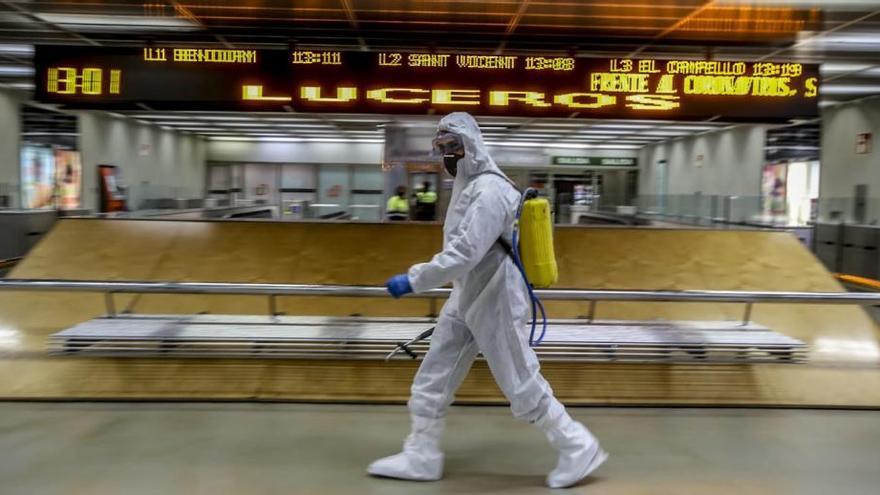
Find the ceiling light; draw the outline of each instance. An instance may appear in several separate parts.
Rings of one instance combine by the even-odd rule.
[[[503,126],[520,126],[524,125],[528,121],[524,119],[517,121],[495,120],[483,118],[478,119],[478,124],[482,125]],[[431,124],[436,125],[436,121],[430,121],[426,124]]]
[[[702,131],[719,129],[719,126],[705,125],[672,125],[668,126],[663,126],[657,130],[673,130],[682,131],[697,132]]]
[[[644,120],[640,119],[636,121],[616,121],[622,123],[632,123],[634,122],[640,124],[652,124],[652,126],[669,124],[673,124],[680,123],[680,121],[664,120]],[[610,124],[613,122],[603,122]]]
[[[233,122],[248,121],[253,121],[257,120],[253,117],[243,116],[193,116],[193,117],[203,121]]]
[[[0,54],[7,55],[29,56],[33,55],[34,51],[33,45],[19,44],[0,44]]]
[[[574,127],[576,128],[588,126],[588,122],[556,122],[548,121],[546,122],[537,122],[529,124],[529,126],[544,127]]]
[[[804,41],[804,43],[819,44],[829,43],[832,44],[880,44],[880,35],[874,32],[836,32],[824,35],[820,35]]]
[[[268,122],[282,122],[295,123],[299,122],[308,123],[322,123],[322,120],[317,118],[290,117],[289,117],[260,117],[260,120]]]
[[[880,77],[880,67],[873,67],[868,69],[867,69],[856,72],[857,73],[848,74],[847,77],[856,77],[854,78],[863,77]]]
[[[0,83],[0,87],[1,86],[8,88],[21,90],[30,91],[34,90],[35,88],[34,84],[29,82],[12,82],[10,83]]]
[[[605,123],[591,126],[586,130],[601,129],[649,129],[656,126],[655,125],[641,124],[627,124]]]
[[[224,127],[257,127],[270,128],[275,126],[269,123],[254,122],[232,121],[227,122],[214,122],[211,124]]]
[[[34,68],[29,66],[21,65],[0,65],[0,76],[33,76],[34,72]]]
[[[616,136],[622,134],[627,134],[632,131],[620,130],[621,131],[604,130],[594,130],[591,128],[585,129],[577,134],[582,136],[586,135],[607,136]]]
[[[834,73],[827,73],[823,72],[823,75],[828,76],[838,76],[848,78],[861,78],[880,77],[880,66],[864,66],[864,67],[855,71],[850,71]]]
[[[521,137],[530,139],[541,138],[559,138],[563,136],[559,134],[545,134],[533,133],[529,131],[518,131],[514,134],[509,135],[512,137]]]
[[[165,113],[157,113],[153,114],[134,114],[130,116],[134,118],[149,119],[165,120],[174,119],[191,119],[194,117],[190,115],[177,115]]]
[[[200,30],[201,26],[195,21],[181,17],[164,17],[125,15],[66,14],[44,13],[35,13],[34,16],[47,23],[52,24],[75,31],[98,32],[130,32]]]
[[[880,85],[856,85],[834,84],[826,84],[821,87],[821,93],[824,95],[863,95],[880,94]]]
[[[820,73],[823,75],[847,73],[859,71],[869,68],[870,64],[849,63],[843,62],[830,62],[821,64],[820,69]]]
[[[297,129],[291,128],[284,128],[284,131],[290,133],[298,133],[311,134],[315,133],[336,134],[341,134],[336,128],[310,128]]]
[[[680,131],[664,130],[649,130],[638,133],[633,134],[633,136],[640,136],[644,135],[649,136],[680,136],[686,133]]]
[[[383,144],[385,139],[350,139],[328,138],[306,138],[302,141],[309,142],[329,142],[352,143],[366,143]]]
[[[517,141],[486,141],[484,144],[488,146],[509,147],[530,147],[539,148],[544,147],[544,143],[533,142]]]
[[[593,148],[598,149],[639,149],[643,147],[642,145],[632,145],[620,144],[622,145],[614,144],[600,144],[598,145],[594,145]]]
[[[204,126],[205,123],[197,121],[187,120],[179,120],[175,121],[152,121],[154,124],[170,126]],[[133,118],[139,118],[135,115],[129,116]],[[141,120],[147,120],[146,118]]]
[[[331,119],[331,122],[336,123],[357,123],[378,124],[387,123],[388,121],[387,119],[383,119],[379,120],[368,118],[362,119]]]
[[[572,142],[557,142],[555,143],[549,143],[543,147],[548,148],[558,148],[581,149],[594,149],[599,146],[595,144],[591,144]]]

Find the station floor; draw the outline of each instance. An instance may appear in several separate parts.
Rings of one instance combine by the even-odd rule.
[[[407,415],[403,406],[319,405],[239,403],[88,403],[0,402],[0,491],[4,494],[288,494],[329,495],[490,493],[495,494],[582,493],[587,494],[876,494],[880,485],[880,412],[827,410],[588,408],[571,409],[574,416],[591,426],[612,456],[590,483],[563,492],[542,488],[543,476],[556,460],[539,431],[512,419],[504,407],[455,407],[451,413],[444,443],[447,456],[446,479],[431,484],[369,478],[363,468],[374,458],[397,451],[407,428]]]

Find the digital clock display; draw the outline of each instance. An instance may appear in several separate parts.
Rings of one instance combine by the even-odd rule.
[[[744,121],[776,121],[817,116],[818,66],[798,63],[610,58],[403,52],[356,52],[301,50],[214,49],[181,47],[109,48],[37,46],[35,57],[38,100],[75,108],[118,109],[147,107],[158,110],[218,110],[362,113],[443,114],[461,109],[475,114],[535,117],[628,118],[693,120],[713,118]]]

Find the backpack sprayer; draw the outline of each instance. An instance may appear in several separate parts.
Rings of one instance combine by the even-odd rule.
[[[529,343],[532,347],[538,346],[543,340],[547,329],[547,318],[543,304],[534,292],[532,288],[547,288],[558,280],[558,269],[555,256],[552,233],[552,219],[548,199],[538,197],[538,190],[529,187],[523,194],[517,211],[513,235],[512,257],[524,280],[532,303],[532,317]],[[536,340],[535,335],[538,309],[540,310],[542,322],[542,331]]]

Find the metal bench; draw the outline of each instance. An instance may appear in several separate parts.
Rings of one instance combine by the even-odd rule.
[[[188,316],[121,315],[116,317],[96,318],[52,335],[49,340],[50,354],[67,356],[138,357],[378,359],[385,358],[396,345],[413,339],[435,323],[432,319],[406,318],[337,318],[323,317],[202,315]],[[650,362],[799,363],[805,361],[807,348],[804,343],[752,323],[744,326],[737,322],[678,321],[674,322],[608,321],[559,320],[550,322],[545,340],[536,350],[541,360],[581,362]],[[408,346],[408,353],[397,353],[397,359],[413,359],[427,350],[427,340]]]

